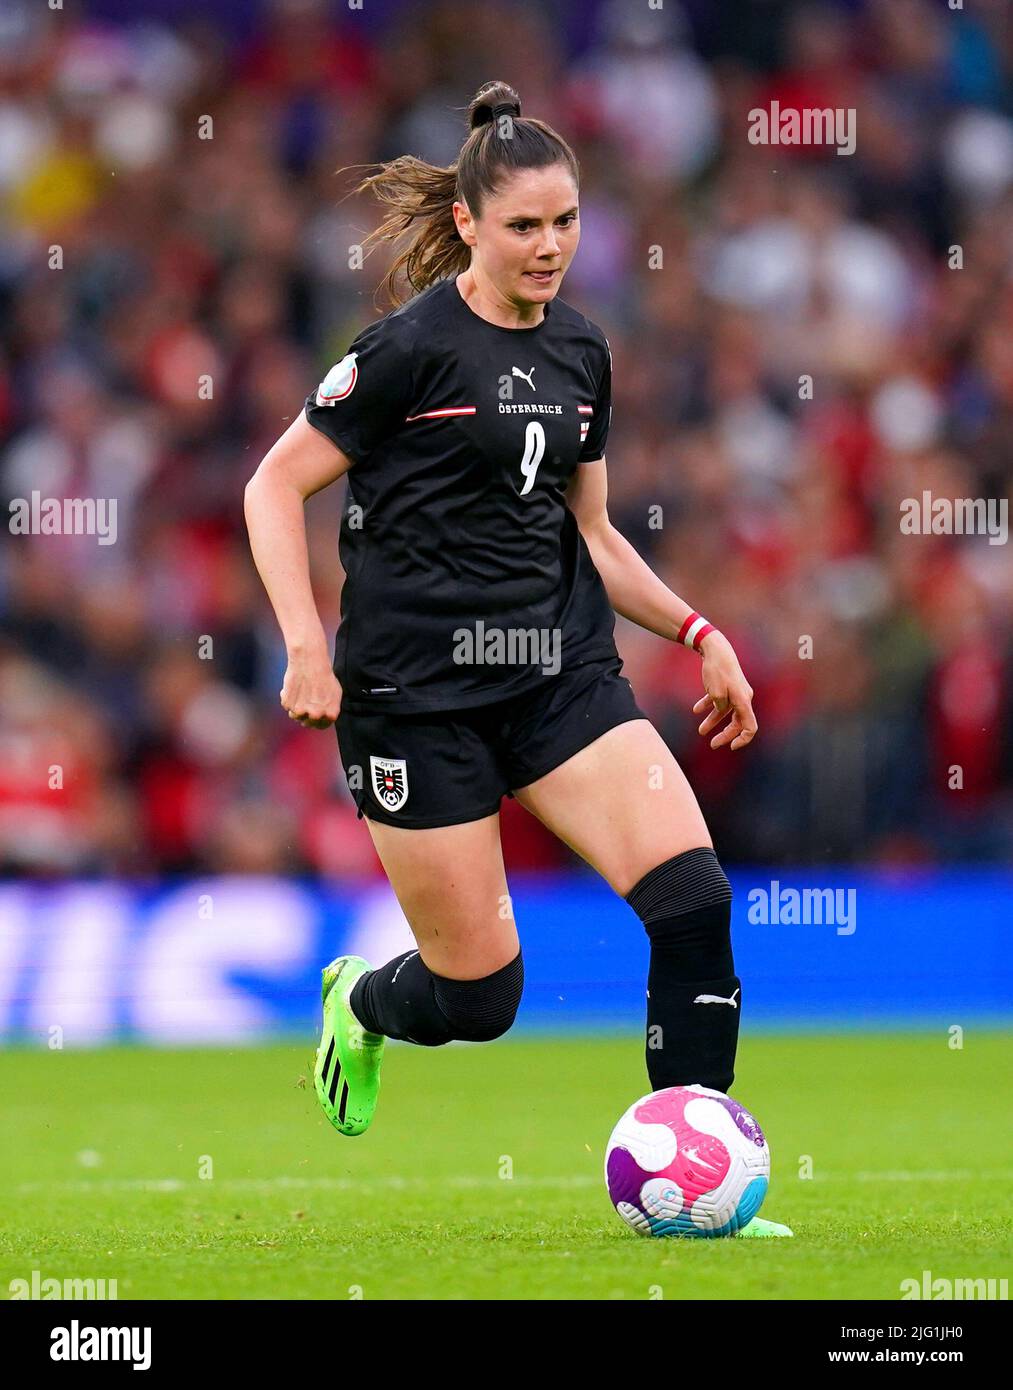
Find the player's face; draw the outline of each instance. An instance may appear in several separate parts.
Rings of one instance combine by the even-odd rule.
[[[474,234],[473,261],[478,260],[484,273],[509,303],[522,304],[545,302],[554,298],[579,243],[578,191],[569,169],[563,164],[540,169],[520,171],[493,196],[486,199],[481,217],[470,224]]]

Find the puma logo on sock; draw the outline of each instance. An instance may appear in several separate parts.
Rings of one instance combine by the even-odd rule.
[[[740,992],[738,987],[731,997],[727,998],[711,994],[700,994],[693,1000],[693,1004],[710,1003],[727,1004],[734,1008],[738,1008],[735,996]]]

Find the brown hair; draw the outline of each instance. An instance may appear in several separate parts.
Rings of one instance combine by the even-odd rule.
[[[547,167],[559,163],[567,165],[579,187],[579,165],[568,143],[547,124],[535,118],[521,116],[520,98],[514,89],[504,82],[486,82],[468,105],[469,133],[454,164],[445,169],[407,154],[379,165],[379,171],[364,179],[353,192],[371,191],[392,210],[363,243],[394,243],[411,229],[411,237],[395,259],[383,282],[394,306],[406,300],[395,283],[402,270],[414,294],[435,282],[468,269],[471,250],[457,232],[452,211],[454,201],[464,201],[475,218],[480,217],[486,196],[494,195],[515,170]]]

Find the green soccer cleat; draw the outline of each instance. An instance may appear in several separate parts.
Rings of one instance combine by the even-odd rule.
[[[363,1133],[372,1121],[379,1093],[379,1073],[386,1039],[384,1035],[367,1031],[353,1014],[348,1001],[351,990],[357,979],[372,968],[362,957],[351,955],[336,957],[322,972],[323,1029],[315,1060],[314,1081],[317,1097],[329,1121],[342,1135],[355,1136]]]
[[[793,1231],[787,1226],[755,1216],[741,1229],[736,1234],[737,1238],[764,1238],[793,1237]]]

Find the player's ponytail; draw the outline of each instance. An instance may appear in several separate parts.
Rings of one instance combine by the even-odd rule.
[[[474,216],[480,218],[484,202],[515,170],[566,164],[579,187],[579,166],[571,148],[559,134],[539,119],[522,116],[520,98],[514,89],[504,82],[489,82],[479,89],[467,109],[470,131],[454,164],[444,169],[407,154],[379,165],[379,171],[364,179],[353,192],[370,191],[392,210],[380,225],[364,239],[364,243],[394,243],[408,236],[383,281],[393,304],[402,304],[406,298],[397,282],[402,273],[412,293],[419,292],[438,280],[459,274],[470,264],[471,248],[460,239],[451,210],[455,201],[465,201]]]

